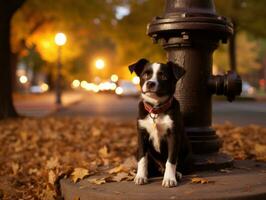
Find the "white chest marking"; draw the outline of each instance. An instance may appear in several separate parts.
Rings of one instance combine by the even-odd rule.
[[[145,119],[138,120],[138,121],[140,128],[144,128],[149,134],[149,139],[152,140],[153,144],[154,147],[157,152],[160,152],[160,140],[162,136],[166,134],[168,129],[171,129],[173,125],[173,121],[171,119],[169,115],[164,115],[162,114],[158,116],[158,117],[155,121],[155,125],[153,119],[149,116],[151,115],[147,115]]]

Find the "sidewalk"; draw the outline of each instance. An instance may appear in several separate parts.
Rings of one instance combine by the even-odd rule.
[[[58,107],[55,103],[55,94],[52,92],[41,94],[15,94],[14,97],[14,104],[16,108],[18,113],[21,115],[35,117],[43,117],[49,115],[58,110],[73,104],[76,103],[81,100],[83,94],[76,92],[71,91],[67,91],[62,93],[62,107]]]
[[[119,200],[123,199],[132,200],[138,199],[145,200],[226,200],[259,200],[266,199],[266,172],[265,174],[266,164],[262,162],[249,161],[236,161],[234,167],[229,169],[223,169],[219,171],[212,171],[196,172],[190,175],[183,176],[182,180],[176,188],[163,188],[161,185],[162,177],[150,179],[149,183],[141,186],[137,185],[132,182],[123,181],[121,182],[114,182],[101,185],[91,184],[90,181],[95,177],[90,177],[75,184],[69,179],[61,179],[61,189],[64,200],[71,200],[76,199],[85,200],[90,199],[99,200],[106,199]],[[203,183],[198,183],[195,179],[206,181]]]

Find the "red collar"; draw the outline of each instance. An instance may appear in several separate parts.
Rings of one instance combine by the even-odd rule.
[[[171,98],[166,102],[163,104],[159,106],[156,106],[154,107],[149,104],[145,102],[142,103],[144,103],[144,107],[147,112],[154,114],[158,114],[163,113],[169,109],[172,104],[173,100],[173,97]]]

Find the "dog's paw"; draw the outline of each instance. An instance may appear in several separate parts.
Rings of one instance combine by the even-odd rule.
[[[166,188],[175,187],[177,186],[177,182],[175,178],[164,178],[162,184],[163,187],[168,187]]]
[[[147,177],[137,176],[136,176],[134,180],[135,184],[138,185],[143,185],[147,183],[148,183],[148,181]]]

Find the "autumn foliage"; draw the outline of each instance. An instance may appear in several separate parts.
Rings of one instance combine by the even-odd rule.
[[[17,120],[6,120],[0,122],[0,142],[1,146],[0,153],[0,197],[4,195],[4,199],[52,199],[58,195],[57,190],[58,182],[59,178],[70,177],[73,182],[77,182],[86,177],[90,177],[89,181],[94,184],[108,184],[108,182],[130,181],[133,179],[136,165],[136,161],[134,155],[137,147],[135,122],[124,122],[110,121],[82,118],[61,118],[49,117],[40,119],[24,118]],[[224,141],[223,151],[231,155],[236,159],[253,159],[266,161],[266,128],[253,125],[246,127],[236,127],[230,124],[216,126],[217,132]],[[205,179],[198,178],[191,180],[193,183],[210,183]],[[100,175],[104,175],[103,178],[90,178],[91,175]]]

